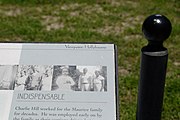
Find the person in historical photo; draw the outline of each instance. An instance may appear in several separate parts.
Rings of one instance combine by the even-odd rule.
[[[51,90],[52,82],[52,68],[51,67],[47,67],[44,71],[42,78],[42,89],[41,90],[43,91],[47,90]]]
[[[89,69],[85,68],[84,67],[83,72],[79,77],[78,88],[82,91],[89,91],[90,90],[91,78],[88,74],[87,75],[88,70]]]
[[[94,91],[102,91],[100,92],[104,91],[105,83],[105,79],[101,74],[100,76],[100,72],[101,71],[97,70],[95,71],[95,75],[92,81],[93,83],[92,82],[93,87],[92,85]]]
[[[56,90],[69,91],[73,91],[72,88],[73,85],[75,85],[75,83],[71,76],[69,76],[69,70],[67,66],[62,66],[61,68],[62,72],[60,76],[57,77],[56,82],[56,83],[58,87]]]
[[[25,82],[25,89],[28,90],[41,90],[42,84],[42,74],[38,72],[40,71],[37,70],[36,71],[34,66],[31,66],[28,70],[29,74]]]
[[[17,76],[15,83],[15,88],[13,89],[18,90],[25,90],[25,84],[27,76],[25,71],[20,71],[18,75]]]
[[[14,85],[15,77],[17,70],[17,65],[0,65],[0,90],[13,90],[14,89]]]

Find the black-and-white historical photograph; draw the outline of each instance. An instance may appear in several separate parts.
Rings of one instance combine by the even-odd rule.
[[[16,77],[17,70],[18,66],[16,65],[0,65],[0,90],[12,90],[14,89],[14,85]]]
[[[17,74],[16,75],[15,87],[14,90],[38,90],[49,91],[51,90],[52,82],[52,74],[53,68],[52,66],[44,65],[19,65]]]
[[[58,66],[54,66],[53,73],[52,86],[52,90],[71,91],[97,91],[102,92],[107,91],[107,67],[105,66],[72,66],[60,65],[56,65]]]

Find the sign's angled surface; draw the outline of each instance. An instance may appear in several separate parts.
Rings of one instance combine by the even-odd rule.
[[[114,44],[87,44],[83,43],[77,44],[62,43],[64,44],[52,43],[0,43],[0,120],[118,120],[117,86],[116,65],[116,49]]]

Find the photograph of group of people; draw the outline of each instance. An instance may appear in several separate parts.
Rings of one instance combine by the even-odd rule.
[[[54,66],[52,86],[52,90],[58,90],[75,91],[99,91],[104,92],[102,91],[107,91],[107,67],[105,66]]]
[[[97,91],[102,92],[107,91],[107,67],[105,66],[80,66],[60,65],[0,65],[0,90],[29,90],[56,91]]]
[[[42,65],[0,65],[0,90],[49,90],[51,89],[52,81],[52,72],[53,68],[52,66]]]

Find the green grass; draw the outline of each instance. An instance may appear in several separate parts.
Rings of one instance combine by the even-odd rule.
[[[118,47],[119,82],[120,104],[120,112],[121,120],[135,120],[137,97],[137,92],[139,76],[140,62],[140,49],[148,43],[143,36],[141,30],[141,26],[145,18],[150,15],[156,13],[165,15],[171,20],[173,28],[171,36],[164,44],[169,49],[169,57],[165,90],[164,97],[164,103],[163,107],[162,120],[180,120],[180,45],[180,23],[179,25],[180,17],[180,1],[178,0],[120,0],[112,2],[111,0],[28,0],[0,0],[0,41],[8,41],[15,42],[13,41],[28,42],[110,42],[115,43]]]

